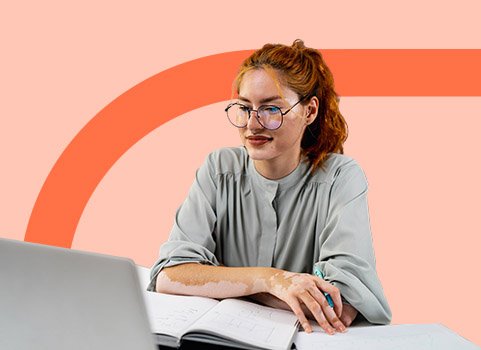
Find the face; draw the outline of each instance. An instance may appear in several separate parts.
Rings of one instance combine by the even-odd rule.
[[[291,164],[298,163],[301,149],[300,144],[306,126],[314,120],[316,113],[309,113],[310,106],[299,104],[283,116],[283,122],[280,128],[275,130],[265,129],[257,120],[256,113],[252,112],[246,128],[239,128],[240,137],[250,156],[257,164],[270,165]],[[274,105],[278,107],[284,112],[300,100],[294,91],[280,83],[279,79],[275,77],[279,82],[279,86],[270,74],[263,69],[255,69],[246,72],[239,87],[239,102],[256,111],[261,105]]]

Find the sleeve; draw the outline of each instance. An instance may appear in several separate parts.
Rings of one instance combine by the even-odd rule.
[[[329,206],[326,225],[319,237],[320,256],[317,264],[324,273],[326,280],[330,281],[340,289],[342,297],[362,314],[369,322],[377,324],[386,324],[390,323],[392,315],[376,271],[376,265],[370,227],[367,197],[367,182],[362,169],[353,161],[338,168],[331,186],[329,197]]]
[[[214,157],[212,153],[197,171],[195,179],[190,189],[187,197],[176,213],[173,227],[170,233],[168,241],[161,245],[158,261],[156,261],[151,270],[151,280],[147,290],[151,291],[155,291],[157,274],[164,268],[185,263],[195,262],[204,264],[219,265],[218,261],[214,254],[216,245],[212,234],[214,231],[216,223],[216,213],[215,208],[216,190]]]

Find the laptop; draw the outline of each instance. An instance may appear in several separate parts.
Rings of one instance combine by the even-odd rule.
[[[134,349],[149,350],[157,349],[152,335],[136,268],[133,262],[128,259],[0,238],[0,349],[22,350],[27,349],[69,350],[98,349],[130,350]]]

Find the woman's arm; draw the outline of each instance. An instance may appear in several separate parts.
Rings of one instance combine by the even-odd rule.
[[[319,237],[319,260],[315,265],[324,273],[327,280],[339,287],[344,298],[370,322],[377,324],[388,324],[391,319],[391,312],[383,291],[381,283],[377,275],[373,244],[370,226],[367,196],[368,186],[364,173],[358,164],[352,161],[340,167],[332,184],[329,202],[329,209],[325,226]]]
[[[345,332],[345,326],[339,318],[342,314],[342,304],[339,289],[331,284],[316,277],[308,274],[293,273],[269,267],[235,267],[213,266],[191,263],[166,268],[161,271],[157,277],[156,286],[156,291],[165,293],[202,296],[214,298],[222,298],[246,296],[258,293],[267,293],[286,303],[296,315],[306,331],[311,332],[312,328],[307,320],[306,315],[302,308],[302,304],[311,313],[319,324],[327,333],[332,334],[336,331]],[[323,294],[324,291],[329,293],[333,299],[335,306],[331,308]]]
[[[156,291],[163,293],[201,296],[220,299],[224,298],[244,296],[261,292],[266,289],[266,281],[269,277],[270,269],[259,267],[238,267],[234,268],[230,267],[205,265],[194,263],[188,263],[166,268],[164,268],[157,276]]]

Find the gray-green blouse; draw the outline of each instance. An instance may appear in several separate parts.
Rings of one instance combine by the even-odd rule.
[[[186,199],[177,212],[169,239],[161,246],[159,259],[152,268],[150,290],[155,290],[155,278],[162,268],[189,262],[230,266],[270,266],[293,272],[313,273],[313,266],[317,263],[325,275],[325,279],[338,287],[344,299],[357,309],[371,323],[388,324],[391,319],[391,312],[376,272],[370,227],[367,199],[367,184],[363,171],[353,159],[339,154],[331,154],[325,162],[323,169],[311,174],[309,163],[303,162],[288,176],[275,181],[264,178],[256,170],[244,147],[221,149],[211,153],[197,172],[195,180]]]

